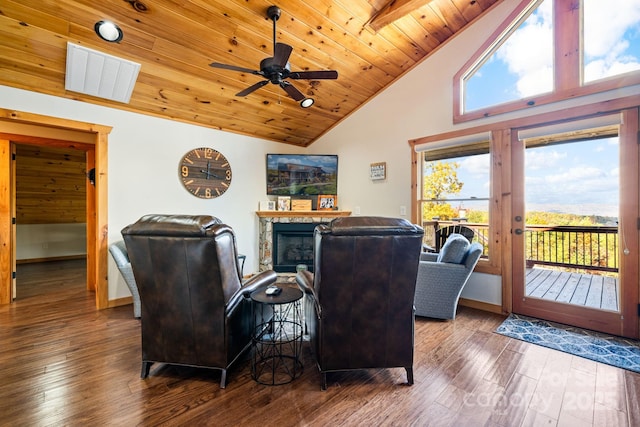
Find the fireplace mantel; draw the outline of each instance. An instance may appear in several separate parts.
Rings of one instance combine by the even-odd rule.
[[[286,222],[317,223],[328,223],[338,217],[351,216],[351,211],[319,210],[313,211],[257,211],[256,214],[259,218],[259,270],[262,271],[273,269],[273,223]]]
[[[263,218],[292,218],[301,217],[299,218],[315,217],[330,218],[332,219],[338,217],[350,216],[352,211],[324,210],[315,210],[313,211],[257,211],[256,213],[258,217]]]

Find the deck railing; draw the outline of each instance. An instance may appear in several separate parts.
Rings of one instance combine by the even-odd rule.
[[[554,227],[542,226],[526,226],[526,252],[528,261],[545,265],[581,268],[592,270],[618,272],[618,232],[617,227],[595,226],[588,227],[576,226],[558,226]]]
[[[617,272],[619,267],[618,244],[618,227],[610,226],[542,226],[530,225],[525,228],[526,260],[529,266],[536,264],[599,271]],[[435,240],[435,230],[445,226],[463,224],[476,232],[473,240],[483,244],[483,257],[488,255],[489,230],[487,224],[450,221],[426,221],[422,223],[425,231],[425,241],[426,245],[432,245]]]

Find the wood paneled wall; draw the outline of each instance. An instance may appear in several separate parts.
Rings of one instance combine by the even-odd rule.
[[[17,224],[44,224],[67,223],[86,223],[86,185],[87,181],[86,160],[86,155],[84,151],[72,149],[18,144],[16,148],[16,212]]]

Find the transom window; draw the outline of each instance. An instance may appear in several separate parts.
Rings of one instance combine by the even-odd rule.
[[[583,72],[583,81],[587,83],[612,77],[640,70],[640,2],[627,0],[583,0],[583,50],[582,54]]]
[[[454,77],[454,122],[461,122],[559,101],[566,98],[596,93],[640,84],[640,2],[627,0],[524,0],[492,36]]]

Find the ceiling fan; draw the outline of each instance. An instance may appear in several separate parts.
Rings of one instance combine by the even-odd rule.
[[[279,86],[292,98],[297,101],[301,101],[301,106],[305,108],[310,107],[314,102],[313,98],[308,98],[286,79],[298,80],[299,79],[309,80],[326,79],[337,79],[338,75],[337,71],[332,70],[320,71],[291,71],[289,60],[293,48],[285,43],[276,43],[276,23],[281,15],[281,10],[276,6],[270,6],[267,10],[267,17],[273,21],[273,57],[263,59],[260,63],[260,71],[231,65],[214,62],[209,65],[212,67],[253,74],[262,76],[265,80],[259,82],[237,93],[236,96],[242,97],[246,96],[270,82]]]

